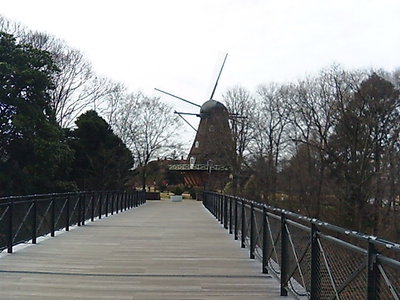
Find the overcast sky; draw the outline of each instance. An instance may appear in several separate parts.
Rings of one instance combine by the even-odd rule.
[[[125,84],[133,91],[140,89],[148,95],[156,94],[154,87],[166,90],[200,104],[209,98],[225,53],[229,54],[214,100],[221,100],[221,95],[227,88],[240,85],[254,91],[257,85],[270,82],[292,81],[302,78],[307,74],[315,74],[322,68],[337,62],[347,68],[382,68],[391,71],[400,66],[400,0],[200,0],[112,0],[70,0],[66,1],[44,0],[0,0],[0,15],[19,22],[34,30],[44,31],[63,39],[71,46],[79,49],[85,53],[98,73]],[[177,109],[196,112],[197,108],[184,105],[173,100]],[[167,96],[162,96],[165,101],[170,101]]]

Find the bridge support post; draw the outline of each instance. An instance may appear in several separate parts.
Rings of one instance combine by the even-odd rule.
[[[245,223],[246,219],[245,212],[245,204],[243,199],[241,202],[241,248],[245,248],[245,236],[246,238],[245,229]]]
[[[236,197],[234,199],[234,239],[237,240],[238,240],[238,201]]]
[[[232,228],[232,199],[231,197],[227,198],[229,199],[229,234],[232,234],[233,233]]]
[[[281,267],[280,265],[281,273],[281,279],[280,277],[281,285],[281,290],[280,295],[283,296],[288,296],[287,287],[288,257],[288,234],[286,228],[286,216],[284,212],[282,210],[281,217]]]
[[[267,216],[267,211],[265,205],[263,205],[262,220],[262,230],[263,234],[262,241],[262,272],[263,274],[267,274],[268,272],[268,267],[267,269],[268,261],[268,245],[267,241],[268,237],[268,225],[266,220]]]
[[[114,197],[115,199],[114,194],[113,192],[111,195],[111,205],[110,212],[112,216],[114,213]]]
[[[367,268],[368,266],[367,279],[367,299],[377,299],[378,274],[377,261],[377,251],[374,245],[370,240],[368,243]]]
[[[66,202],[66,211],[65,226],[65,230],[68,231],[69,231],[70,214],[70,197],[71,196],[67,195]]]
[[[33,200],[32,217],[32,244],[36,244],[37,242],[37,200],[35,199]]]
[[[81,218],[82,210],[82,194],[79,194],[78,197],[78,226],[81,226],[81,222],[82,216]]]
[[[103,194],[104,193],[100,192],[98,197],[99,201],[99,219],[103,218],[102,217],[102,208]]]
[[[53,193],[52,197],[50,205],[51,205],[51,237],[54,237],[55,235],[55,204],[56,198],[54,194]]]
[[[86,208],[86,194],[85,192],[82,196],[82,203],[81,201],[82,207],[82,211],[81,218],[82,216],[81,222],[82,226],[85,225]]]
[[[7,245],[8,253],[12,253],[13,249],[13,215],[14,201],[12,198],[8,206],[8,232]]]
[[[224,210],[224,203],[223,199],[224,199],[223,195],[219,195],[219,218],[220,224],[223,224]]]
[[[227,229],[228,229],[228,203],[227,196],[225,195],[223,195],[223,207],[224,207],[223,209],[224,213],[223,220],[224,228]]]
[[[91,194],[91,219],[92,223],[94,220],[95,204],[94,206],[95,198],[95,194],[93,191]]]
[[[108,216],[109,200],[109,192],[107,192],[106,195],[105,210],[105,214],[106,218]]]
[[[254,206],[253,202],[251,202],[250,213],[250,227],[249,231],[250,241],[250,259],[254,259],[255,257],[255,225],[254,210]]]
[[[311,224],[311,237],[310,235],[311,241],[311,266],[310,270],[311,274],[310,273],[311,282],[310,299],[313,300],[318,300],[319,298],[319,278],[320,274],[319,269],[319,257],[318,234],[318,230],[316,225],[313,221]]]

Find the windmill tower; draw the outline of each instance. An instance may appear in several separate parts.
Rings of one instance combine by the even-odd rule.
[[[164,91],[156,89],[158,91],[193,105],[200,108],[200,113],[195,113],[175,112],[177,114],[196,131],[196,135],[189,153],[186,163],[182,164],[171,165],[170,170],[183,172],[185,183],[193,186],[207,188],[222,188],[229,178],[229,170],[230,160],[232,157],[234,149],[232,135],[229,125],[229,114],[227,108],[220,102],[213,99],[221,74],[227,58],[227,53],[226,55],[209,100],[200,105],[187,100]],[[199,127],[195,129],[183,116],[185,115],[194,115],[200,118]]]

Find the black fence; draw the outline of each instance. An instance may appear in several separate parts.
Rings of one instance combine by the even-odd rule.
[[[400,299],[400,245],[371,236],[365,235],[287,211],[244,199],[215,193],[205,192],[203,201],[204,205],[224,226],[233,235],[236,240],[240,239],[241,247],[248,247],[251,259],[258,258],[262,261],[262,273],[271,273],[280,279],[281,295],[285,296],[289,292],[298,298],[315,299]]]
[[[144,191],[130,191],[128,192],[86,192],[21,196],[0,198],[0,251],[7,249],[8,253],[12,253],[14,245],[25,242],[30,241],[35,245],[37,237],[49,234],[55,237],[55,232],[62,229],[69,231],[71,225],[83,226],[87,220],[94,221],[95,218],[101,218],[136,207],[146,202]]]

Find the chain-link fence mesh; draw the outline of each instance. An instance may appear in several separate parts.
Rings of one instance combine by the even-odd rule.
[[[367,261],[366,251],[355,247],[350,248],[349,246],[335,238],[328,236],[320,235],[319,242],[319,262],[321,283],[320,290],[321,290],[320,295],[321,299],[330,299],[335,295],[340,297],[340,299],[366,299],[367,267],[366,265]]]
[[[306,290],[310,292],[311,284],[311,259],[310,236],[310,230],[305,229],[301,227],[298,223],[297,226],[292,223],[287,223],[286,228],[288,235],[289,242],[288,245],[288,277],[292,279],[291,284],[292,291],[298,295],[305,296],[306,294]]]
[[[400,299],[400,270],[398,261],[397,266],[381,260],[379,260],[380,263],[378,268],[378,272],[377,293],[381,299]]]

